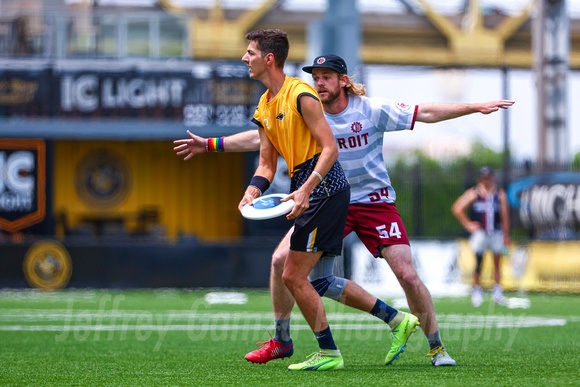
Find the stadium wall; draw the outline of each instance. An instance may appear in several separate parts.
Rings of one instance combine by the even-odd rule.
[[[64,288],[113,288],[117,289],[138,288],[210,288],[214,287],[233,288],[264,288],[268,287],[271,255],[280,239],[264,238],[251,238],[226,244],[217,242],[203,242],[193,239],[184,239],[172,244],[148,240],[137,243],[133,240],[88,240],[67,238],[61,241],[53,239],[41,239],[31,243],[4,243],[1,250],[0,269],[0,288],[20,288],[33,287],[48,290]]]
[[[237,242],[226,243],[183,239],[171,244],[149,239],[138,244],[131,240],[110,239],[90,240],[67,238],[61,242],[51,239],[43,239],[30,243],[3,243],[0,264],[0,287],[35,287],[47,289],[57,289],[65,287],[126,288],[168,288],[222,287],[227,288],[256,287],[268,287],[271,257],[280,237],[245,237]],[[580,242],[532,242],[526,245],[514,244],[502,261],[503,284],[506,291],[557,292],[580,293]],[[433,296],[464,296],[470,293],[475,259],[466,240],[450,241],[422,240],[411,242],[413,263],[419,275]],[[371,293],[379,296],[405,297],[396,278],[384,260],[373,258],[359,240],[348,237],[354,241],[346,244],[344,258],[338,260],[343,266],[335,268],[337,274],[349,277]],[[486,255],[484,259],[481,281],[485,290],[493,287],[492,256]]]
[[[182,236],[193,236],[208,240],[237,238],[243,234],[243,220],[236,209],[246,184],[244,155],[231,153],[223,154],[201,154],[186,162],[173,152],[171,141],[65,141],[55,142],[54,161],[54,181],[49,185],[53,190],[55,216],[57,220],[56,235],[61,236],[87,233],[99,236],[148,235],[167,236],[170,241]]]

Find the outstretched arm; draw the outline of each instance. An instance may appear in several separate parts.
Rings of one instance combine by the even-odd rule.
[[[424,104],[418,105],[416,121],[428,123],[433,123],[455,118],[474,113],[488,114],[499,110],[500,109],[506,109],[514,104],[516,101],[502,100],[483,103],[463,104],[448,104],[444,103]]]
[[[249,130],[225,137],[223,137],[223,152],[237,152],[254,151],[260,149],[260,140],[258,130]],[[175,140],[173,143],[176,145],[173,149],[177,154],[181,156],[185,155],[184,160],[188,160],[197,154],[207,152],[208,150],[207,139],[196,135],[192,133],[188,129],[187,133],[190,138],[186,139]]]

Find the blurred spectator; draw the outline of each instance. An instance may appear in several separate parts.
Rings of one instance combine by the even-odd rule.
[[[13,35],[15,38],[14,55],[24,55],[33,53],[33,47],[31,42],[28,24],[28,20],[23,16],[19,16],[14,19],[13,24]]]
[[[467,231],[471,234],[470,245],[476,256],[476,268],[474,274],[474,286],[472,296],[472,303],[476,308],[483,303],[483,294],[480,282],[481,264],[486,250],[491,250],[494,257],[494,275],[495,285],[493,293],[493,298],[496,303],[503,304],[505,300],[501,284],[500,259],[504,247],[510,244],[509,231],[509,222],[507,197],[504,190],[497,187],[493,170],[487,167],[481,167],[479,174],[479,181],[476,186],[468,189],[456,200],[452,207],[452,212]],[[467,217],[466,210],[471,207],[471,218]]]

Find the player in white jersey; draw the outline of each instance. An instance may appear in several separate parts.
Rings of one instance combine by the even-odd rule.
[[[412,129],[418,107],[393,102],[379,99],[372,99],[362,96],[357,97],[349,95],[347,108],[339,114],[326,114],[327,120],[331,126],[339,148],[340,162],[344,170],[348,170],[349,180],[351,187],[351,203],[373,203],[382,202],[393,203],[395,199],[395,192],[390,183],[390,179],[383,158],[383,132]]]
[[[455,361],[448,355],[441,341],[432,300],[429,292],[418,276],[412,264],[411,251],[404,226],[394,204],[395,196],[383,159],[382,140],[384,132],[390,131],[412,129],[416,121],[430,123],[450,119],[477,112],[487,114],[512,105],[514,101],[497,101],[473,104],[434,104],[408,105],[377,98],[366,98],[364,86],[354,82],[348,77],[346,64],[343,59],[335,55],[324,55],[316,58],[313,65],[305,67],[305,71],[313,74],[314,85],[323,105],[326,117],[336,138],[339,151],[339,160],[351,185],[351,200],[345,232],[345,236],[354,230],[373,256],[385,258],[397,277],[406,295],[411,312],[418,317],[431,349],[428,354],[434,366],[455,365]],[[276,337],[284,336],[289,337],[289,321],[294,302],[281,277],[290,244],[291,229],[273,254],[270,287],[276,325]],[[223,151],[250,151],[259,149],[258,131],[247,131],[220,139]],[[190,139],[176,141],[175,151],[187,160],[196,154],[208,151],[207,140],[188,132]],[[246,357],[260,351],[271,359],[279,358],[274,347],[269,343],[262,348],[249,353]],[[347,301],[356,297],[347,286],[341,290],[340,301],[354,307]],[[385,364],[391,364],[398,354],[388,353]]]

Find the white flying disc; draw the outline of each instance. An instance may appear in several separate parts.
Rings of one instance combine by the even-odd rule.
[[[287,198],[288,194],[271,194],[269,195],[262,196],[253,200],[252,205],[247,204],[243,207],[241,212],[243,217],[253,220],[262,220],[274,218],[286,214],[290,212],[295,204],[293,200],[290,200],[286,202],[282,202],[281,199]]]

